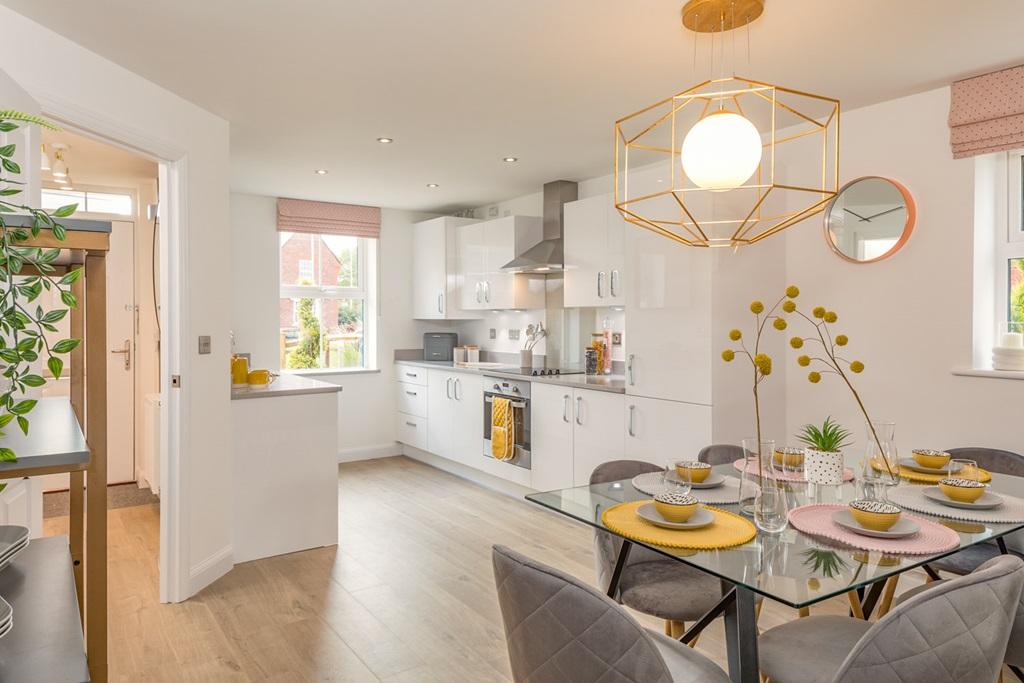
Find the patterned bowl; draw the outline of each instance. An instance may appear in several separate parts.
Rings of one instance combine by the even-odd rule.
[[[849,505],[851,515],[858,524],[864,528],[876,531],[887,531],[900,519],[901,509],[889,502],[861,499],[852,501]]]
[[[679,476],[685,478],[688,474],[692,483],[701,483],[711,474],[711,465],[707,463],[696,461],[681,461],[676,463],[676,471]]]
[[[981,482],[967,479],[957,478],[945,478],[940,481],[938,485],[939,490],[950,499],[958,502],[969,503],[973,503],[984,494],[986,486]]]
[[[804,463],[804,449],[793,447],[782,447],[774,449],[773,458],[776,465],[781,465],[796,468],[802,468]]]
[[[657,495],[654,500],[655,509],[666,520],[679,523],[687,521],[698,508],[698,500],[692,496],[671,492],[666,492]]]
[[[917,463],[923,467],[935,469],[941,469],[947,465],[952,456],[947,452],[929,449],[913,449],[912,456]]]

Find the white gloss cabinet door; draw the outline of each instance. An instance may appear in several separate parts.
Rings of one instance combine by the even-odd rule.
[[[625,306],[627,302],[625,292],[626,284],[625,280],[626,266],[625,237],[628,231],[642,229],[626,222],[615,207],[613,195],[605,195],[604,208],[606,212],[607,226],[606,238],[607,242],[605,266],[608,272],[608,296],[603,305]]]
[[[450,428],[451,436],[451,458],[470,466],[479,467],[483,457],[483,378],[478,375],[457,373],[452,375],[452,407]]]
[[[626,363],[626,393],[630,395],[711,405],[711,257],[709,250],[686,247],[642,228],[626,230],[626,271],[625,275],[626,325],[629,334]]]
[[[460,297],[462,308],[466,310],[483,310],[489,307],[485,297],[487,275],[486,270],[487,252],[486,223],[475,223],[457,227],[457,250],[462,281]]]
[[[625,401],[625,420],[626,428],[625,453],[627,458],[645,461],[662,466],[669,459],[696,460],[700,449],[710,444],[712,437],[712,410],[710,406],[638,397],[626,396]]]
[[[447,287],[447,261],[446,257],[447,237],[446,217],[429,220],[413,225],[413,317],[417,319],[444,319],[445,310]]]
[[[573,404],[574,436],[573,451],[574,473],[574,486],[586,485],[593,470],[602,463],[623,458],[624,446],[623,411],[624,395],[608,392],[576,389],[574,393]]]
[[[573,461],[573,388],[549,384],[531,383],[531,487],[536,490],[544,491],[572,487],[574,482]]]
[[[607,253],[606,225],[608,216],[606,205],[610,200],[609,194],[568,202],[564,207],[564,306],[569,307],[599,307],[608,304],[601,296],[610,294],[610,274],[606,265]]]
[[[454,408],[453,391],[453,379],[450,373],[437,370],[428,370],[427,397],[427,416],[426,420],[427,434],[427,450],[437,455],[448,458],[453,458],[452,424]]]

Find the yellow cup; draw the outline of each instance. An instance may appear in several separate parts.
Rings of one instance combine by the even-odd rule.
[[[233,356],[231,360],[231,376],[233,385],[244,385],[248,384],[248,377],[249,371],[247,358],[243,356]]]
[[[250,370],[247,377],[248,383],[251,387],[266,387],[270,382],[270,371],[265,369]]]

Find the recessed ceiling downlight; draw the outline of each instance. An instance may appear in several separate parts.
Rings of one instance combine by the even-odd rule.
[[[326,169],[315,169],[314,173],[321,176],[328,174],[328,170]]]
[[[394,139],[389,137],[378,137],[376,142],[383,144],[390,144],[394,142]]]
[[[426,186],[426,187],[431,188],[436,188],[440,186],[436,183],[428,183]]]
[[[516,157],[511,156],[503,157],[503,161],[506,163],[514,163],[520,160]]]

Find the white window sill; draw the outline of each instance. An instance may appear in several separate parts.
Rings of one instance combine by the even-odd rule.
[[[343,375],[379,374],[381,369],[369,369],[361,368],[343,369],[337,368],[335,369],[322,369],[292,370],[286,369],[281,371],[281,374],[288,374],[309,377],[317,377]]]
[[[952,370],[952,374],[958,376],[1015,380],[1024,380],[1024,372],[984,369],[957,368]]]

